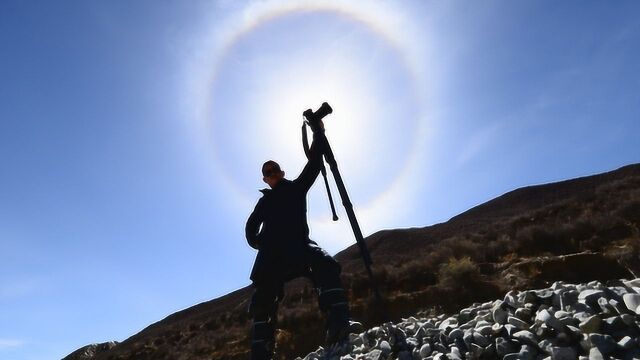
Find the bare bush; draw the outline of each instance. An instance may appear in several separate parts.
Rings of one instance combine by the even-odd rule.
[[[450,258],[449,261],[441,266],[438,275],[438,284],[447,288],[463,288],[469,285],[473,286],[480,279],[480,270],[477,264],[469,257],[464,257],[459,259],[454,258]]]

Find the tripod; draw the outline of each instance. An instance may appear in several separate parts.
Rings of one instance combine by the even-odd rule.
[[[328,182],[324,161],[328,163],[336,183],[344,207],[351,226],[365,266],[378,307],[382,314],[382,317],[386,320],[387,316],[386,311],[383,306],[383,300],[375,281],[371,266],[372,262],[371,257],[365,242],[349,197],[341,175],[338,169],[338,165],[332,150],[326,137],[323,132],[321,139],[324,143],[324,160],[322,164],[321,169],[332,211],[334,221],[338,220]],[[305,154],[309,155],[309,150],[307,136],[306,125],[318,120],[332,112],[331,108],[326,102],[322,104],[319,110],[314,113],[309,109],[302,114],[307,118],[307,122],[303,123],[302,129],[303,143]]]

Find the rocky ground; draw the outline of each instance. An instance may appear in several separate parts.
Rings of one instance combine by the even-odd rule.
[[[339,360],[356,359],[379,360],[460,359],[640,359],[640,277],[632,280],[613,280],[604,284],[598,281],[580,284],[571,284],[558,281],[547,288],[523,291],[511,291],[505,295],[504,299],[474,304],[451,316],[419,314],[396,323],[389,322],[359,334],[350,334],[349,355],[334,358]],[[325,350],[321,347],[306,356],[303,360],[321,359]]]

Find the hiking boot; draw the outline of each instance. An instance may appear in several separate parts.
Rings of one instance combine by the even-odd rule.
[[[356,334],[360,333],[364,331],[363,325],[359,322],[349,320],[347,325],[343,327],[339,330],[334,332],[328,329],[325,340],[325,345],[329,346],[346,341],[348,344],[349,338],[349,334]]]
[[[344,327],[338,332],[335,334],[331,334],[328,330],[326,341],[325,352],[322,359],[327,360],[336,360],[343,356],[351,353],[352,349],[349,339],[349,334],[357,334],[363,332],[364,328],[362,324],[358,322],[349,320],[348,325]]]
[[[273,324],[270,320],[264,320],[254,319],[252,329],[251,360],[271,360],[273,356],[275,344],[275,332]]]
[[[251,360],[272,360],[273,352],[273,343],[265,341],[257,341],[252,343],[251,350]]]
[[[352,334],[351,333],[355,334],[359,334],[365,331],[364,326],[359,322],[351,320],[349,320],[349,329],[348,334]]]

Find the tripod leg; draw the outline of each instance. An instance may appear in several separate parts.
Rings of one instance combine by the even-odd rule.
[[[322,161],[321,170],[324,180],[325,186],[328,196],[332,213],[333,222],[338,220],[338,219],[331,193],[327,177],[327,173],[324,161]],[[308,138],[306,128],[306,122],[303,122],[302,129],[301,127],[302,133],[302,137],[303,147],[306,157],[309,158],[310,156],[310,151],[308,142]]]
[[[336,183],[341,199],[358,245],[369,277],[376,302],[379,304],[378,309],[380,310],[382,318],[388,318],[387,312],[383,305],[384,303],[376,283],[371,267],[372,261],[359,225],[345,186],[339,171],[334,155],[325,135],[323,138],[325,148],[324,151],[324,157],[329,165]]]
[[[330,205],[332,211],[333,221],[337,221],[339,219],[338,218],[333,200],[328,181],[326,168],[323,160],[321,168],[321,172],[323,176],[326,190],[327,192]]]

